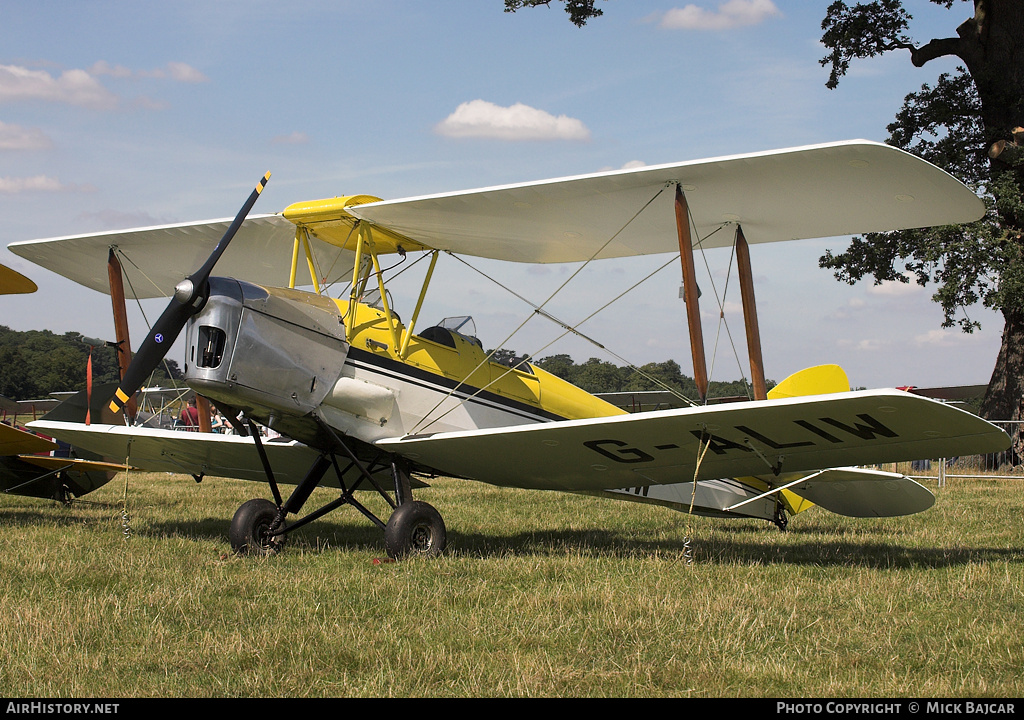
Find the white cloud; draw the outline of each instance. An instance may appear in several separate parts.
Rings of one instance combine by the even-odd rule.
[[[193,83],[207,82],[208,78],[199,70],[185,63],[179,62],[168,62],[164,67],[150,70],[135,71],[121,65],[112,65],[103,59],[91,65],[88,72],[94,75],[105,75],[121,79],[142,78],[171,79],[178,82]]]
[[[598,169],[599,172],[603,172],[617,170],[637,169],[646,166],[645,162],[638,160],[633,160],[625,163],[619,167],[605,166]]]
[[[755,25],[775,16],[780,16],[781,13],[771,0],[729,0],[718,6],[717,10],[713,11],[691,4],[684,7],[671,9],[662,16],[660,26],[667,29],[700,30],[725,30],[737,27]]]
[[[112,65],[103,59],[95,63],[89,68],[88,72],[94,75],[106,75],[118,78],[129,78],[134,75],[133,71],[124,66],[118,65]]]
[[[22,178],[0,177],[0,193],[14,194],[33,191],[38,192],[57,192],[67,189],[60,181],[55,178],[43,175]]]
[[[295,131],[289,134],[276,136],[270,141],[274,144],[293,145],[305,144],[309,142],[309,138],[307,134],[299,131]]]
[[[944,329],[933,329],[922,334],[914,335],[914,342],[919,345],[940,346],[951,345],[955,335]]]
[[[920,294],[926,290],[915,281],[911,280],[910,282],[892,281],[887,280],[875,285],[870,286],[867,290],[868,294],[887,297],[899,297]]]
[[[53,146],[50,138],[37,128],[25,128],[17,125],[0,122],[0,150],[30,150],[45,149]]]
[[[166,72],[169,78],[178,82],[195,83],[205,82],[209,80],[201,71],[185,63],[177,62],[168,62]]]
[[[57,78],[42,70],[31,70],[24,67],[8,65],[0,65],[0,101],[37,100],[66,103],[79,106],[101,108],[108,108],[117,104],[117,98],[86,71],[78,69],[65,71]]]
[[[471,137],[510,140],[588,140],[591,133],[581,121],[564,115],[554,116],[544,111],[519,103],[505,108],[490,102],[478,99],[460,104],[453,113],[435,127],[437,133],[451,137]]]

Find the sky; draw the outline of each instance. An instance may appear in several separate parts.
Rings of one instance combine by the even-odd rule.
[[[905,96],[957,66],[949,59],[914,68],[905,52],[855,62],[836,90],[827,90],[820,25],[828,3],[780,0],[606,0],[603,15],[581,29],[572,25],[559,4],[509,14],[500,0],[243,1],[145,3],[95,0],[88,3],[0,1],[0,262],[30,276],[40,288],[34,295],[0,297],[0,325],[113,339],[110,299],[18,258],[5,248],[13,241],[233,216],[264,171],[274,173],[253,213],[276,212],[297,201],[358,193],[390,199],[859,138],[882,141]],[[825,249],[843,250],[848,237],[751,246],[766,376],[777,381],[806,366],[841,364],[854,387],[935,386],[987,383],[996,358],[1002,326],[1000,316],[976,307],[968,311],[983,327],[971,335],[945,328],[931,289],[909,284],[841,283],[817,264]],[[692,371],[678,260],[660,256],[589,264],[546,307],[569,325],[577,323],[663,265],[663,270],[578,327],[598,347],[530,314],[532,309],[481,273],[539,304],[568,278],[577,266],[532,266],[471,259],[475,271],[449,258],[440,262],[420,323],[471,313],[482,343],[543,357],[567,352],[579,363],[592,356],[621,365],[676,360],[687,375]],[[735,263],[726,249],[697,256],[705,341],[712,381],[749,377]],[[923,0],[909,0],[914,40],[951,36],[970,9],[961,2],[948,11]],[[135,347],[165,303],[151,300],[129,309]],[[395,288],[395,309],[410,315],[418,287]]]

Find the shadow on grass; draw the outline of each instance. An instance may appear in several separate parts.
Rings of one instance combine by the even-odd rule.
[[[696,563],[726,565],[777,565],[842,566],[888,569],[915,568],[947,568],[988,561],[1024,562],[1024,548],[988,547],[966,541],[956,546],[915,547],[895,539],[892,528],[862,524],[852,528],[839,524],[814,522],[782,532],[767,523],[726,521],[701,525],[689,546],[680,531],[677,537],[644,538],[643,533],[626,534],[597,527],[581,529],[547,529],[507,534],[460,532],[458,528],[448,527],[448,554],[483,559],[495,557],[563,557],[567,555],[616,558],[678,557],[681,563],[688,549]],[[290,534],[284,552],[297,549],[303,552],[367,552],[384,555],[383,531],[360,517],[347,522],[322,518]],[[120,503],[76,501],[70,508],[50,501],[39,501],[37,508],[27,503],[0,509],[0,522],[9,528],[57,527],[113,521],[121,509]],[[184,520],[155,520],[151,518],[133,522],[132,532],[137,536],[155,538],[174,536],[227,545],[231,516]]]
[[[947,568],[988,561],[1024,562],[1024,548],[999,548],[967,543],[956,547],[914,547],[896,542],[828,536],[821,531],[787,531],[784,535],[774,528],[746,527],[713,532],[710,537],[696,536],[690,544],[695,562],[706,564],[844,566],[887,569],[916,568]],[[485,559],[497,557],[563,557],[567,555],[616,558],[678,557],[682,563],[688,546],[685,538],[661,538],[648,540],[633,534],[627,535],[600,529],[552,529],[500,535],[462,532],[449,527],[448,555]],[[285,551],[300,549],[304,552],[366,552],[385,555],[383,532],[368,522],[338,522],[321,519],[289,535]],[[227,543],[229,519],[210,518],[200,521],[152,523],[139,534],[158,536],[176,535],[192,537],[198,540]]]

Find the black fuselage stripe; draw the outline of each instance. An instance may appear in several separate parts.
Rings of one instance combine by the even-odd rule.
[[[472,402],[494,409],[499,409],[535,421],[556,421],[568,419],[524,402],[517,401],[419,368],[356,348],[350,348],[345,362],[357,367],[437,392],[452,392],[453,397],[463,401]]]

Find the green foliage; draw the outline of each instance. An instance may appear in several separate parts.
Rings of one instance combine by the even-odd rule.
[[[979,302],[994,310],[1017,312],[1024,307],[1024,267],[1021,262],[1021,167],[991,160],[988,150],[993,141],[1009,135],[1011,128],[992,124],[995,117],[1021,120],[1020,99],[1003,93],[981,95],[978,88],[988,88],[991,72],[1000,71],[1008,76],[1017,70],[1011,67],[986,68],[984,82],[979,82],[978,71],[959,67],[955,74],[943,73],[933,87],[927,84],[907,96],[893,123],[888,126],[888,143],[923,158],[961,179],[983,197],[989,209],[980,221],[968,225],[868,234],[854,239],[844,253],[826,252],[819,265],[834,271],[837,278],[852,284],[871,275],[876,283],[889,280],[936,286],[933,299],[943,307],[945,327],[957,324],[967,333],[979,325],[967,315],[967,308]],[[904,32],[911,17],[898,1],[887,0],[848,7],[844,2],[833,2],[823,25],[822,42],[833,51],[820,62],[833,67],[828,86],[834,88],[854,57],[870,57],[898,47],[909,50],[914,64],[921,65],[936,56],[968,52],[948,40],[934,40],[917,49]],[[970,35],[971,22],[964,24],[965,46]],[[932,0],[948,8],[950,0]]]
[[[50,393],[82,390],[86,387],[89,346],[81,342],[81,333],[69,332],[59,335],[46,330],[16,331],[0,325],[0,395],[15,400],[25,400],[45,397]],[[95,385],[119,380],[114,348],[98,347],[92,350],[92,374]],[[175,361],[168,361],[172,376],[180,378],[181,374]],[[167,379],[166,372],[160,371],[159,378]]]
[[[583,27],[588,20],[603,15],[603,11],[594,7],[596,0],[559,0],[564,4],[564,8],[571,22],[578,27]],[[520,9],[536,7],[540,5],[550,6],[551,0],[505,0],[505,12],[513,13]]]
[[[884,0],[856,5],[852,8],[840,0],[830,5],[822,25],[823,34],[822,42],[832,52],[820,61],[823,66],[831,65],[831,74],[826,86],[833,90],[838,84],[839,78],[847,73],[851,59],[873,57],[893,49],[913,47],[905,32],[911,17],[902,6],[901,0]]]
[[[699,393],[693,378],[685,375],[677,362],[673,360],[657,363],[649,363],[637,368],[621,366],[592,357],[578,365],[568,354],[558,354],[540,359],[534,363],[538,367],[577,386],[590,393],[653,391],[671,389],[690,399],[698,399]],[[727,397],[750,396],[750,389],[744,380],[727,382],[711,382],[709,389],[709,398]],[[508,350],[495,352],[493,357],[497,359],[500,355],[505,360],[504,364],[510,364],[509,359],[520,361],[526,358]],[[767,386],[772,387],[775,382],[769,381]]]

